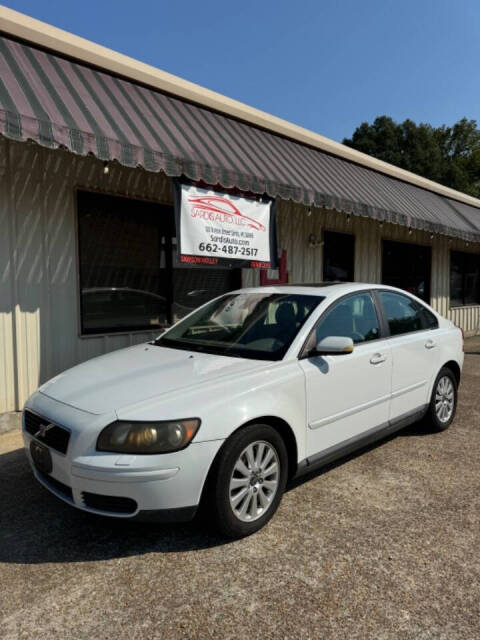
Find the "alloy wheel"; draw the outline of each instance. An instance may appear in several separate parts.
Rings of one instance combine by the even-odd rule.
[[[451,379],[447,376],[442,376],[438,381],[435,394],[435,412],[438,419],[441,423],[445,423],[449,421],[453,413],[455,398],[454,387]]]
[[[243,522],[252,522],[263,516],[270,507],[278,490],[280,478],[280,462],[277,452],[271,443],[264,441],[256,441],[247,445],[236,461],[230,480],[229,493],[230,505],[235,516]]]

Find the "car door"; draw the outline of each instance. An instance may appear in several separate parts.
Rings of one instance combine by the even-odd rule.
[[[368,290],[351,294],[335,302],[321,317],[309,337],[300,364],[305,374],[307,414],[307,456],[315,455],[348,440],[356,438],[368,430],[388,424],[391,383],[392,357],[387,342],[383,337],[380,320],[372,294]],[[354,352],[344,355],[308,356],[309,350],[322,339],[328,336],[350,336],[354,343]]]
[[[392,355],[393,368],[392,373],[392,397],[390,409],[390,420],[394,421],[399,420],[418,410],[422,409],[430,401],[428,396],[432,377],[437,373],[439,352],[435,337],[435,326],[431,325],[428,330],[428,319],[426,315],[427,310],[420,303],[406,295],[394,291],[382,290],[376,293],[383,309],[390,334],[388,342]]]

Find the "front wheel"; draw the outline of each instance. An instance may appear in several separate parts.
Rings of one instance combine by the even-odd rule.
[[[210,500],[216,525],[223,534],[231,538],[237,538],[249,535],[264,526],[271,518],[277,509],[286,485],[288,459],[284,441],[278,432],[269,425],[256,424],[248,426],[234,433],[225,444],[216,465],[213,480]]]
[[[430,427],[436,431],[444,431],[450,426],[454,419],[457,405],[457,381],[452,371],[448,368],[444,366],[439,373],[433,386],[431,399],[426,418]]]

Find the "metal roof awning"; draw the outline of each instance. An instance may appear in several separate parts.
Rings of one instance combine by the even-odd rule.
[[[51,149],[61,147],[81,155],[92,154],[105,161],[116,160],[125,166],[142,167],[149,171],[163,171],[170,176],[185,176],[192,179],[253,192],[385,221],[474,241],[480,241],[480,209],[400,180],[200,106],[6,37],[0,37],[0,133],[9,138],[23,141],[32,140]]]

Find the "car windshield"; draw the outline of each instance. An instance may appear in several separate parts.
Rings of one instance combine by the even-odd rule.
[[[269,293],[258,292],[252,293],[243,292],[228,294],[211,302],[177,324],[156,340],[154,345],[224,355],[256,359],[279,360],[284,356],[301,326],[316,307],[325,298],[312,295]]]

